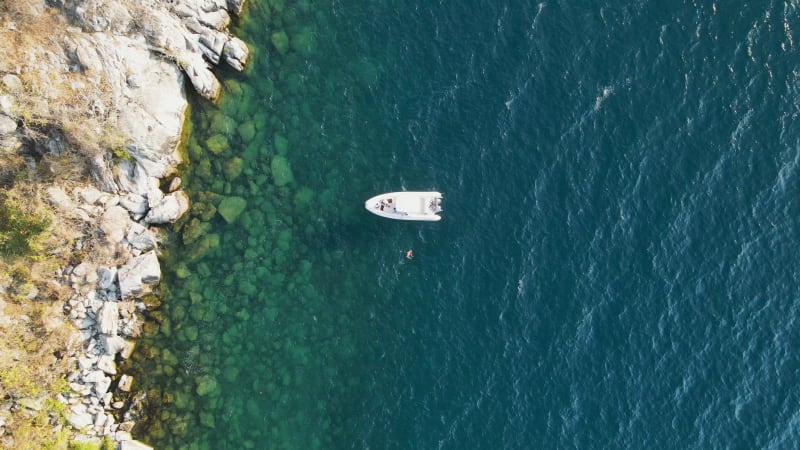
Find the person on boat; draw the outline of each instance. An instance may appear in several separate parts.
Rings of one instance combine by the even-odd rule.
[[[409,260],[413,258],[413,251],[410,249],[409,248],[406,252],[406,258],[409,259]]]

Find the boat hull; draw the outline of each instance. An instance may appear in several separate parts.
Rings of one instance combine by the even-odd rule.
[[[393,192],[381,194],[368,199],[365,203],[365,208],[372,213],[379,216],[391,219],[413,221],[438,221],[442,219],[438,214],[441,210],[441,204],[442,194],[435,191],[406,191],[404,192]]]

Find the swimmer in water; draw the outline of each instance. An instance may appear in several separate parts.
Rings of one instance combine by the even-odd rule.
[[[413,258],[413,251],[410,249],[406,251],[406,258],[410,260],[411,259]]]

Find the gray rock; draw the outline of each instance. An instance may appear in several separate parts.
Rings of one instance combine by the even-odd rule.
[[[100,203],[100,199],[105,195],[104,193],[95,188],[90,186],[90,187],[75,189],[82,201],[90,205],[92,205]]]
[[[113,287],[116,279],[116,268],[111,268],[101,267],[97,269],[98,280],[97,283],[97,287],[102,290],[107,290]]]
[[[181,217],[189,210],[190,204],[188,195],[183,191],[176,191],[164,196],[163,200],[157,205],[151,208],[144,220],[147,223],[156,224],[169,223],[173,223]]]
[[[157,245],[157,238],[150,230],[138,223],[134,222],[131,226],[126,237],[127,240],[132,247],[143,252],[155,249]]]
[[[0,95],[0,113],[10,117],[13,117],[12,111],[13,103],[9,95]]]
[[[120,197],[119,205],[121,206],[135,216],[143,216],[148,210],[148,202],[147,198],[139,194],[134,193],[130,193]]]
[[[160,280],[161,275],[160,266],[156,255],[154,251],[149,251],[129,261],[118,270],[118,278],[121,297],[125,299],[139,296],[145,293],[147,285],[152,285],[157,284]]]
[[[119,162],[115,169],[115,173],[118,185],[121,190],[127,192],[146,198],[149,187],[149,178],[143,166],[139,163],[133,163],[127,160],[124,160]]]
[[[74,60],[81,66],[89,79],[101,80],[109,86],[110,92],[105,98],[98,98],[97,105],[106,105],[118,114],[114,127],[125,139],[125,150],[141,164],[150,176],[160,178],[172,172],[181,160],[177,149],[187,104],[179,68],[153,51],[145,40],[127,37],[120,34],[84,33],[66,37]],[[96,161],[95,170],[103,173],[108,169],[102,161]],[[173,34],[171,39],[184,40],[178,29],[178,34]],[[104,175],[98,178],[105,180],[108,176]],[[128,80],[135,80],[132,87]],[[112,4],[118,2],[102,2]]]
[[[228,0],[227,2],[228,6],[228,10],[235,15],[240,16],[244,8],[245,0]]]
[[[116,335],[118,333],[119,319],[118,304],[115,302],[104,302],[97,315],[97,325],[98,331],[102,334],[112,336]]]
[[[95,326],[96,320],[90,317],[86,316],[85,317],[77,318],[75,321],[75,325],[81,330],[90,330]]]

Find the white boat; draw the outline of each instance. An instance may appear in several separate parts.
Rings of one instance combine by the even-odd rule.
[[[381,194],[373,197],[365,202],[365,208],[376,215],[388,218],[400,220],[433,221],[438,221],[442,218],[437,214],[442,211],[441,204],[442,194],[434,191],[426,192],[394,192]]]

